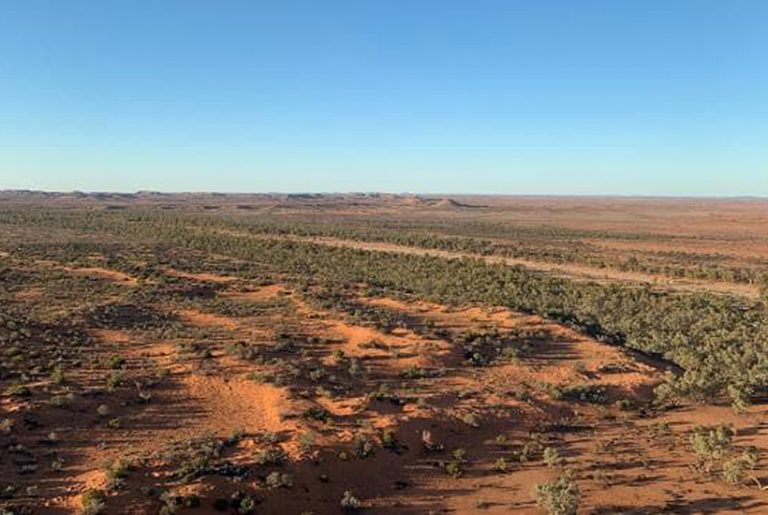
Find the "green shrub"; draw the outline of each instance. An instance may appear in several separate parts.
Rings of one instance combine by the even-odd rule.
[[[66,394],[52,396],[49,402],[52,406],[60,408],[65,408],[69,407],[74,403],[75,397],[71,392]]]
[[[22,398],[26,398],[32,396],[32,392],[30,388],[25,385],[18,384],[7,387],[4,391],[4,395],[8,397]]]
[[[108,359],[107,363],[107,367],[114,370],[119,369],[125,365],[126,361],[122,356],[113,355]]]
[[[353,446],[354,454],[360,459],[369,457],[373,454],[375,449],[374,442],[372,438],[366,435],[357,435],[353,441]]]
[[[321,407],[317,406],[311,406],[303,411],[302,416],[306,419],[320,421],[328,423],[331,419],[331,415],[329,411]]]
[[[124,479],[128,474],[129,469],[127,463],[121,460],[111,460],[106,463],[105,470],[105,474],[107,482],[107,487],[109,490],[118,488],[124,484]]]
[[[11,434],[14,428],[15,424],[14,420],[9,418],[0,419],[0,434]]]
[[[400,444],[394,431],[386,430],[381,434],[380,441],[382,447],[391,451],[396,452],[400,451]]]
[[[732,443],[734,432],[731,427],[723,425],[717,426],[696,426],[690,436],[689,441],[698,461],[698,465],[709,474],[716,462],[724,458]]]
[[[290,474],[273,471],[265,477],[265,484],[268,488],[272,489],[285,488],[291,488],[293,485],[293,478]]]
[[[311,451],[312,447],[315,443],[316,439],[314,434],[310,432],[307,432],[300,434],[298,439],[300,448],[304,453],[308,453]]]
[[[493,469],[497,472],[501,473],[505,473],[509,471],[509,466],[505,458],[504,457],[500,457],[495,461],[493,465]]]
[[[362,502],[350,491],[348,490],[343,493],[342,499],[340,501],[340,505],[343,510],[353,511],[362,508]]]
[[[467,454],[465,449],[458,448],[454,450],[452,454],[452,458],[445,466],[445,471],[453,477],[460,477],[465,471],[468,461],[466,457]]]
[[[65,375],[63,370],[61,366],[57,366],[52,373],[51,378],[52,382],[57,385],[63,385],[66,381]]]
[[[606,391],[605,387],[601,385],[589,384],[584,384],[582,385],[577,385],[564,388],[561,389],[560,398],[563,400],[581,402],[586,402],[596,404],[604,404],[607,402]]]
[[[90,489],[83,493],[80,499],[81,505],[80,515],[97,515],[103,513],[106,508],[106,495],[104,491],[95,489]]]
[[[757,448],[749,448],[743,451],[741,455],[735,456],[723,462],[721,476],[724,481],[735,486],[743,484],[747,478],[748,474],[753,474],[759,463],[759,454]]]
[[[256,464],[261,465],[279,465],[283,463],[287,457],[284,451],[279,447],[269,449],[260,451],[256,454],[255,459]]]
[[[575,482],[564,476],[562,476],[555,481],[534,486],[534,496],[539,506],[551,515],[576,515],[580,502],[580,492]]]
[[[471,427],[476,428],[480,428],[481,424],[479,417],[473,413],[465,413],[461,418],[462,422]]]
[[[545,464],[549,467],[555,467],[561,465],[563,461],[563,459],[560,455],[557,449],[553,447],[546,447],[543,451],[543,460]]]

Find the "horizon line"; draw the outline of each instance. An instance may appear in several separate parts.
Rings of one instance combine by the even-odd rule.
[[[211,195],[230,196],[241,195],[286,196],[309,195],[329,196],[376,195],[405,196],[468,196],[493,197],[560,197],[583,198],[637,198],[660,199],[768,199],[768,195],[754,194],[714,195],[684,194],[603,193],[499,193],[465,192],[460,193],[432,191],[402,191],[398,192],[373,190],[369,191],[358,191],[352,190],[342,191],[242,191],[188,190],[161,190],[141,189],[129,191],[125,190],[57,190],[17,188],[0,189],[0,194],[16,193],[33,194],[74,195],[79,194],[91,196],[96,195],[134,195],[149,194],[172,195]]]

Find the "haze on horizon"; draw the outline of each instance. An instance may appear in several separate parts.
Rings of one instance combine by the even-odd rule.
[[[351,191],[531,194],[709,196],[768,195],[768,3],[760,1],[516,1],[337,1],[201,2],[119,2],[8,0],[0,4],[0,189],[111,191],[199,191],[264,192]]]

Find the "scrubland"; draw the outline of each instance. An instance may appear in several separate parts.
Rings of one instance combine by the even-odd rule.
[[[453,198],[377,195],[222,196],[218,195],[51,195],[19,192],[0,195],[0,503],[3,513],[442,513],[510,512],[529,513],[760,513],[768,509],[764,453],[768,447],[765,395],[768,384],[768,310],[765,289],[768,254],[768,204],[757,200],[587,199],[478,197]]]

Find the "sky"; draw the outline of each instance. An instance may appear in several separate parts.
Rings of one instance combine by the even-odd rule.
[[[539,194],[694,195],[768,195],[768,0],[305,0],[244,1],[0,0],[0,188],[99,191],[331,192],[336,191]]]

